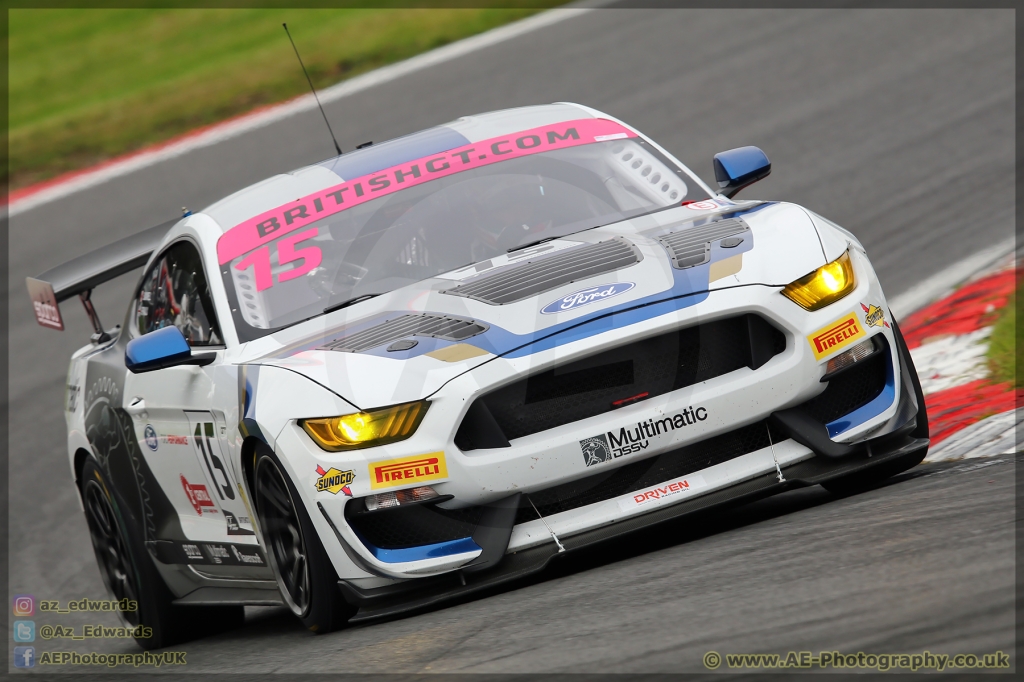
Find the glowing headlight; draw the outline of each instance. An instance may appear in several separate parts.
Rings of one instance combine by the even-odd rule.
[[[849,252],[845,252],[842,256],[788,285],[782,290],[782,294],[808,311],[814,311],[824,307],[844,297],[855,288],[855,278]]]
[[[325,450],[335,452],[377,446],[404,440],[414,434],[429,405],[428,400],[398,405],[369,412],[362,412],[329,418],[307,419],[300,422],[303,428],[318,445]]]

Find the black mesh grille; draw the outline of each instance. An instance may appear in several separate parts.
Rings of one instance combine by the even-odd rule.
[[[447,290],[442,293],[472,298],[494,305],[501,305],[525,299],[566,284],[618,270],[633,265],[641,259],[639,253],[631,243],[620,237],[606,241],[567,249],[554,255],[502,270],[492,275],[485,275],[475,280]]]
[[[812,417],[826,424],[847,414],[869,402],[880,394],[884,387],[887,378],[890,355],[889,347],[882,334],[875,337],[882,340],[883,350],[830,380],[825,390],[812,400],[802,405]]]
[[[351,505],[346,506],[346,521],[367,542],[381,549],[398,549],[433,544],[472,536],[483,512],[484,507],[471,507],[454,510],[446,510],[430,505],[421,504],[361,514],[350,514]]]
[[[785,336],[762,319],[752,314],[702,324],[626,345],[531,376],[481,397],[506,438],[511,440],[611,411],[617,407],[614,403],[644,394],[649,397],[657,396],[746,367],[756,368],[785,349]],[[456,443],[470,443],[472,439],[461,437],[462,427]]]
[[[529,494],[530,499],[542,516],[548,516],[610,499],[669,481],[736,458],[740,456],[770,446],[766,422],[762,420],[742,428],[614,469],[571,482]],[[537,519],[537,514],[525,500],[517,515],[516,524]],[[777,443],[786,437],[772,429],[772,440]]]

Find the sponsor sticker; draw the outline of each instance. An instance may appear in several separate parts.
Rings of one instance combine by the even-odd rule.
[[[719,208],[718,204],[710,200],[704,200],[702,201],[696,201],[684,204],[685,207],[694,210],[714,210]]]
[[[153,451],[157,451],[159,440],[153,425],[147,425],[144,430],[144,436],[147,446]]]
[[[648,504],[655,501],[675,496],[682,495],[707,487],[707,483],[700,474],[695,474],[643,490],[637,491],[629,498],[624,498],[619,500],[620,509],[627,510]]]
[[[634,426],[620,428],[618,432],[611,431],[579,441],[585,464],[588,467],[626,455],[638,452],[648,448],[652,439],[690,425],[706,420],[708,416],[707,408],[700,406],[695,408],[691,406],[678,413],[660,418],[652,418],[637,422]]]
[[[182,547],[188,559],[191,560],[202,561],[204,557],[198,546],[194,544],[182,543]]]
[[[241,550],[235,545],[231,545],[230,549],[236,561],[240,564],[244,564],[263,565],[264,562],[258,551],[254,551],[251,553],[247,553]]]
[[[589,467],[612,459],[611,451],[608,443],[607,438],[604,434],[584,439],[580,441],[580,446],[584,457],[585,465]]]
[[[210,496],[206,486],[201,484],[190,484],[184,475],[180,475],[181,483],[190,502],[199,516],[202,516],[204,508],[209,513],[218,513],[214,502]]]
[[[172,435],[167,435],[165,439],[168,444],[173,445],[188,445],[188,436]]]
[[[371,489],[376,489],[390,487],[403,486],[446,478],[448,475],[443,451],[421,455],[390,460],[369,464]]]
[[[832,323],[808,336],[807,338],[817,361],[842,349],[865,336],[866,332],[859,322],[855,311]]]
[[[243,517],[240,519],[230,512],[225,511],[223,514],[226,522],[228,535],[254,535],[254,532],[242,526],[242,522],[250,526],[248,517]]]
[[[42,326],[60,330],[64,329],[62,318],[53,289],[50,283],[32,278],[26,278],[29,295],[32,301],[35,315],[38,323]]]
[[[571,293],[544,306],[540,312],[544,314],[555,314],[561,312],[566,312],[589,304],[598,301],[602,301],[626,292],[635,287],[634,282],[619,282],[594,286]]]
[[[325,471],[321,465],[317,465],[316,472],[319,477],[316,482],[316,486],[317,492],[329,492],[336,495],[340,492],[347,496],[351,497],[352,493],[349,487],[355,477],[354,472],[350,470],[342,471],[332,467]]]
[[[885,318],[884,310],[879,306],[872,304],[865,305],[861,303],[865,318],[865,323],[870,327],[890,327]]]

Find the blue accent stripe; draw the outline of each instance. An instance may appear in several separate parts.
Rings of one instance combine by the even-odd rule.
[[[835,437],[879,415],[892,405],[895,399],[895,392],[894,371],[892,357],[892,351],[886,342],[886,357],[887,373],[886,382],[880,394],[864,405],[844,416],[826,425],[830,437]]]
[[[344,154],[319,164],[346,180],[370,174],[377,171],[469,144],[469,140],[459,133],[443,125],[406,136]]]
[[[448,556],[482,550],[470,537],[433,544],[400,549],[384,549],[376,547],[360,537],[364,544],[375,558],[386,563],[400,563]]]

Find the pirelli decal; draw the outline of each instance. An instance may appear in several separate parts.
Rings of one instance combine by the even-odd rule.
[[[448,478],[444,452],[440,451],[433,453],[378,462],[369,465],[371,489],[411,486],[417,484]]]
[[[850,314],[813,333],[807,337],[817,361],[850,345],[861,338],[865,337],[866,333],[855,312],[851,312]]]

